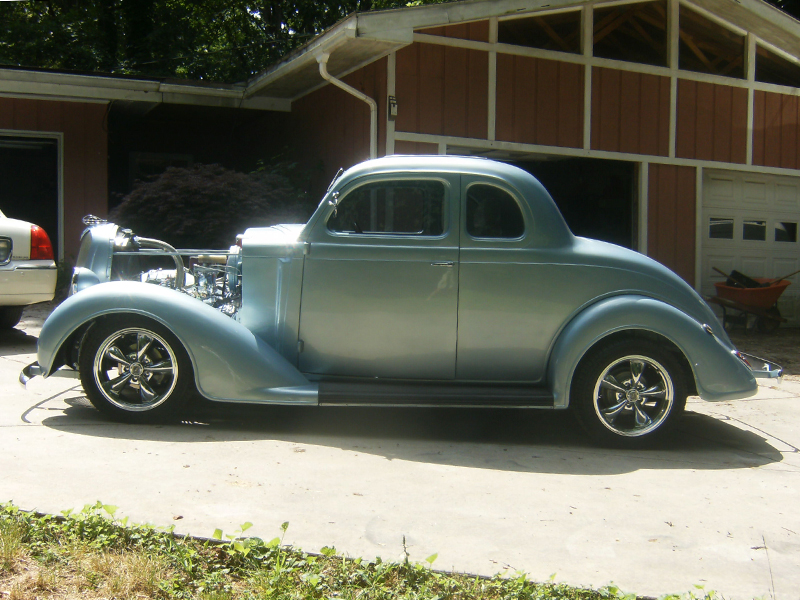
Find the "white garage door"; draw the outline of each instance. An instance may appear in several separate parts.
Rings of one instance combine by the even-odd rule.
[[[725,171],[705,170],[703,181],[701,235],[701,290],[704,295],[714,295],[713,282],[724,280],[711,267],[716,267],[727,273],[734,269],[752,277],[781,277],[800,268],[800,245],[798,241],[798,224],[800,220],[800,178]],[[800,274],[789,278],[792,282],[777,303],[782,315],[791,320],[789,325],[800,325]]]

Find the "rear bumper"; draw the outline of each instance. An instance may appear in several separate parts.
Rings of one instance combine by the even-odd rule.
[[[53,261],[27,261],[27,262],[0,269],[0,306],[20,306],[53,300],[57,276],[57,267]]]
[[[783,370],[781,366],[761,358],[748,354],[739,352],[739,355],[750,368],[755,379],[776,379],[781,378],[783,374]]]

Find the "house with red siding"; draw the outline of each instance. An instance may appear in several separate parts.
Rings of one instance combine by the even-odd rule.
[[[158,165],[195,159],[201,144],[189,123],[166,140],[158,120],[192,111],[218,111],[204,122],[220,122],[218,138],[223,140],[227,119],[239,119],[227,139],[245,161],[277,140],[290,139],[299,157],[322,168],[318,189],[341,167],[386,154],[456,154],[482,156],[510,162],[536,175],[547,186],[575,233],[608,240],[636,249],[666,264],[705,294],[713,293],[714,266],[724,271],[737,269],[753,276],[776,277],[800,269],[800,103],[800,23],[761,0],[629,0],[617,1],[535,0],[475,0],[351,15],[252,80],[234,87],[151,81],[115,81],[113,98],[106,88],[81,101],[78,91],[65,100],[56,85],[23,88],[27,95],[8,88],[15,75],[0,70],[0,138],[56,136],[59,171],[63,236],[77,238],[73,216],[102,211],[112,179],[130,180],[138,156]],[[800,279],[781,298],[779,309],[796,324],[800,316]],[[127,126],[108,132],[108,122]],[[54,114],[40,107],[60,105]],[[104,170],[102,156],[108,151],[110,159]]]

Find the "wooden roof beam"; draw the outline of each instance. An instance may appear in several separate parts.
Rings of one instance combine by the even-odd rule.
[[[558,34],[542,17],[538,17],[534,20],[540,28],[546,33],[548,37],[558,45],[564,52],[573,52],[573,50]]]
[[[689,34],[684,31],[680,31],[680,37],[693,53],[707,68],[711,73],[716,74],[716,70],[710,61],[696,44],[693,38]]]

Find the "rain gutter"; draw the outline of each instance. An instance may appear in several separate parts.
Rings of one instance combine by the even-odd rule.
[[[370,158],[377,158],[377,136],[378,122],[377,118],[378,110],[377,104],[375,100],[331,75],[327,69],[327,63],[330,57],[330,52],[321,52],[316,55],[316,59],[319,64],[319,72],[322,78],[359,99],[368,104],[370,109]]]

